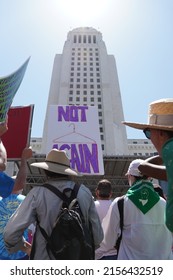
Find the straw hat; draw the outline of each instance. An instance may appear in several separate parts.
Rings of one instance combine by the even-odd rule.
[[[44,162],[42,162],[32,163],[31,166],[41,168],[55,173],[68,175],[75,176],[82,176],[79,173],[71,168],[70,167],[70,161],[68,157],[67,156],[66,151],[62,150],[52,149],[48,154]]]
[[[173,131],[173,98],[168,98],[164,99],[161,99],[153,102],[149,104],[148,117],[148,124],[136,123],[123,121],[122,123],[130,127],[143,130],[147,128],[159,129],[160,130]]]

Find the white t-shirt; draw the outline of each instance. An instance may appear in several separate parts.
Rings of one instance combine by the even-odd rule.
[[[101,222],[102,222],[107,213],[110,206],[112,202],[112,200],[110,199],[108,200],[96,200],[95,203],[96,209],[99,216]],[[114,248],[110,249],[107,251],[103,251],[102,248],[97,248],[99,249],[95,250],[95,259],[99,259],[103,257],[103,256],[107,256],[116,255],[117,253],[115,249]],[[102,226],[103,228],[103,223]],[[104,227],[103,230],[104,232]]]

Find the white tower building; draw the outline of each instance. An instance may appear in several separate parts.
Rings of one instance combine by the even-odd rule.
[[[98,106],[99,125],[103,156],[128,155],[126,127],[120,123],[124,119],[122,103],[115,60],[114,55],[108,55],[104,41],[102,39],[102,34],[94,28],[85,27],[83,28],[77,28],[69,32],[63,50],[63,54],[56,54],[54,62],[49,94],[44,126],[42,144],[42,152],[45,153],[46,139],[48,125],[47,121],[48,117],[48,109],[49,105],[79,105]]]

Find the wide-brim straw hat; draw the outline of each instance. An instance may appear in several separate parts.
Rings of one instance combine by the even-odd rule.
[[[83,176],[75,170],[70,167],[70,161],[67,155],[66,151],[63,150],[53,149],[48,153],[44,162],[40,162],[32,163],[31,166],[41,168],[55,173],[68,175],[75,176]]]
[[[130,127],[143,130],[147,128],[159,129],[160,130],[173,131],[173,98],[165,98],[167,99],[163,99],[157,100],[149,104],[148,117],[148,123],[146,124],[140,123],[136,123],[123,121],[122,123]]]

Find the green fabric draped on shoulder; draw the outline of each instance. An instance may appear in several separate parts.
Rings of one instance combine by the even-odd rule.
[[[127,196],[136,206],[143,214],[145,214],[158,202],[160,198],[158,194],[155,191],[153,185],[150,181],[141,179],[141,180],[136,181],[132,186],[127,192]]]
[[[166,220],[166,225],[171,232],[173,232],[173,138],[172,138],[166,142],[162,148],[162,158],[164,163],[166,167],[167,176],[168,182],[168,188],[166,204],[166,216],[165,214]]]

